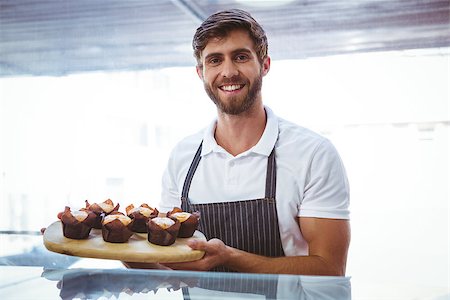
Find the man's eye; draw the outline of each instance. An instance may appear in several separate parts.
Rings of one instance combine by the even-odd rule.
[[[216,58],[212,58],[209,60],[209,64],[216,64],[220,63],[220,59]]]
[[[236,56],[236,60],[239,61],[246,61],[248,60],[248,56],[246,55],[242,55],[244,54]]]

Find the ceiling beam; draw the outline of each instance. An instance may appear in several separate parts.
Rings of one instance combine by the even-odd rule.
[[[171,0],[172,3],[189,16],[197,23],[201,23],[206,19],[206,15],[205,14],[199,7],[195,5],[195,3],[191,1],[181,0]]]

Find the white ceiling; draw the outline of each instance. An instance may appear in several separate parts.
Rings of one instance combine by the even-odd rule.
[[[450,47],[450,0],[358,0],[340,0],[336,1],[316,0],[296,0],[284,5],[276,5],[277,0],[262,6],[248,5],[232,0],[38,0],[0,0],[0,77],[31,75],[46,75],[59,76],[78,72],[102,71],[139,70],[172,66],[185,66],[194,64],[191,47],[191,40],[194,32],[204,18],[220,9],[239,8],[247,10],[264,26],[269,39],[269,52],[273,59],[290,59],[358,52],[444,47]]]

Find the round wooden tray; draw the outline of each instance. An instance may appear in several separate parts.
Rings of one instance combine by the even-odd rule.
[[[111,243],[103,241],[101,229],[92,229],[88,238],[83,240],[70,239],[63,236],[61,221],[56,221],[49,226],[45,231],[43,237],[45,247],[49,250],[53,252],[82,257],[119,260],[129,262],[156,263],[184,262],[197,260],[203,257],[205,251],[195,250],[191,249],[187,244],[188,240],[195,239],[206,240],[205,236],[197,230],[191,238],[177,238],[174,244],[167,246],[155,245],[147,241],[147,234],[143,233],[134,233],[127,243]]]

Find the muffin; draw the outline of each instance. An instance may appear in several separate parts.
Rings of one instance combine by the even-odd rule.
[[[120,205],[118,203],[114,208],[114,205],[111,199],[108,199],[101,203],[97,203],[89,204],[88,200],[85,200],[86,205],[86,209],[87,209],[93,212],[97,215],[96,220],[93,227],[97,229],[101,229],[102,227],[102,218],[106,215],[119,210]]]
[[[133,232],[131,229],[133,221],[132,219],[122,213],[117,211],[113,211],[113,212],[109,214],[104,216],[102,222],[102,236],[104,241],[114,243],[126,243],[133,234]]]
[[[94,224],[96,219],[96,215],[92,212],[83,208],[82,210],[72,211],[67,205],[64,211],[58,215],[61,221],[62,226],[63,234],[66,238],[77,239],[84,239],[88,238],[90,232]]]
[[[148,236],[148,240],[149,242],[157,245],[166,246],[172,245],[175,241],[178,235],[181,224],[176,218],[164,217],[156,217],[149,219],[147,224]]]
[[[157,217],[159,212],[156,208],[152,208],[145,203],[136,208],[132,203],[126,207],[126,212],[127,216],[134,220],[132,227],[132,231],[140,233],[147,233],[147,223],[150,217],[151,218]]]
[[[181,224],[178,236],[179,237],[183,238],[192,237],[194,233],[197,229],[199,224],[200,214],[199,212],[187,213],[189,212],[183,212],[180,208],[176,207],[173,210],[167,213],[167,217],[172,217],[177,219]]]

